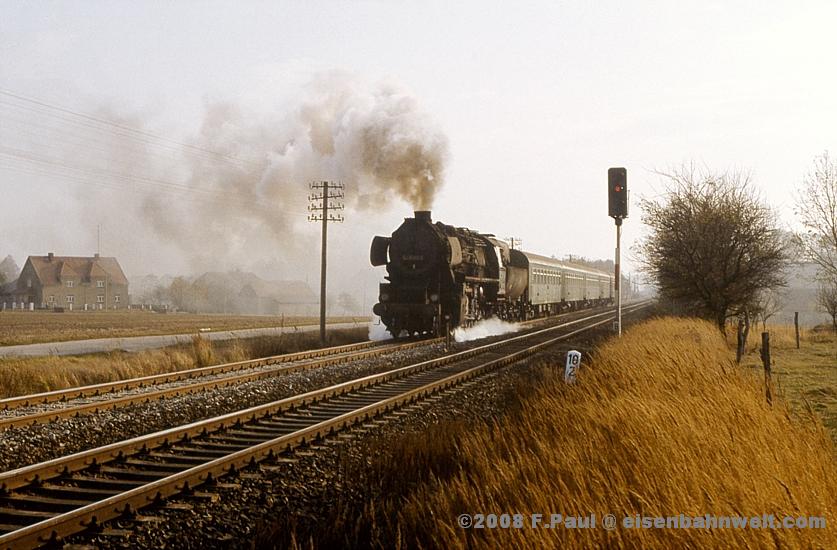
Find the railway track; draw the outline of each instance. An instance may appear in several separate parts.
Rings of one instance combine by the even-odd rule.
[[[400,343],[388,341],[380,342],[372,341],[211,366],[100,384],[10,398],[0,400],[0,431],[13,427],[42,423],[145,402],[244,383],[310,369],[318,368],[381,355],[394,351],[405,350],[440,342],[442,338]]]
[[[128,406],[266,379],[281,375],[354,361],[443,342],[443,337],[409,342],[371,341],[267,357],[92,385],[0,399],[0,432],[10,428],[49,422]],[[520,323],[526,325],[541,323],[544,318]]]
[[[30,548],[97,526],[110,519],[133,514],[139,509],[176,493],[192,493],[198,485],[212,485],[219,477],[360,424],[367,428],[375,428],[375,417],[469,380],[489,371],[518,361],[561,341],[613,321],[612,312],[607,311],[427,361],[346,382],[237,412],[128,440],[0,474],[0,548]],[[625,309],[626,313],[644,306],[639,304]]]

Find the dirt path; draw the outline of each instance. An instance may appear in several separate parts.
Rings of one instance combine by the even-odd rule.
[[[0,347],[0,357],[60,355],[78,355],[119,350],[130,352],[159,348],[184,343],[190,343],[196,332],[182,334],[132,337],[106,338],[7,346]],[[315,331],[319,330],[319,325],[247,329],[199,333],[205,338],[215,341],[261,336],[278,335],[284,333]],[[333,323],[328,325],[329,329],[350,328],[367,325],[366,321],[354,323]]]

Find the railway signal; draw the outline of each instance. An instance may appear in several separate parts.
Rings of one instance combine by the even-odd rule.
[[[608,215],[614,218],[616,230],[615,273],[614,286],[617,302],[617,333],[621,338],[621,311],[622,307],[620,262],[621,254],[621,228],[623,219],[628,217],[628,202],[627,173],[624,167],[608,168]]]
[[[617,225],[621,225],[621,219],[628,217],[628,196],[626,168],[610,168],[608,171],[608,206],[609,216],[615,219]]]
[[[310,204],[308,209],[311,213],[308,217],[309,221],[320,221],[322,225],[321,268],[320,303],[320,343],[325,346],[326,338],[326,281],[327,259],[327,222],[343,222],[344,218],[340,215],[329,214],[329,210],[343,210],[343,203],[329,203],[329,200],[342,199],[344,187],[342,183],[324,181],[311,183],[310,188],[317,191],[309,195]]]

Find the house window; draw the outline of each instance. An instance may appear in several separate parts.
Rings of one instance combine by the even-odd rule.
[[[97,280],[97,287],[100,288],[104,288],[105,284],[104,286],[105,281],[103,280]]]
[[[119,301],[120,303],[120,297],[119,295],[115,295],[114,298],[114,302],[118,303]]]
[[[73,288],[74,284],[74,281],[70,280],[66,281],[66,287],[71,288]]]
[[[74,296],[72,295],[67,295],[66,298],[66,302],[69,303],[73,303],[74,301]]]
[[[32,282],[31,278],[28,278],[27,281],[27,288],[31,288],[32,286]]]
[[[54,295],[50,295],[48,298],[48,303],[54,303],[55,301],[55,297]]]
[[[97,303],[104,303],[104,295],[97,295]]]

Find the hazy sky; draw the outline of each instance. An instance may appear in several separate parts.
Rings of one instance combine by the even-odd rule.
[[[422,120],[448,138],[445,184],[432,206],[435,220],[522,239],[526,249],[545,254],[613,257],[614,225],[606,215],[606,173],[609,166],[626,166],[633,205],[623,233],[627,247],[642,233],[636,198],[654,196],[661,184],[654,171],[692,160],[711,169],[748,169],[767,200],[779,210],[786,224],[792,225],[792,194],[815,155],[827,150],[837,155],[836,2],[419,2],[126,2],[112,1],[30,2],[6,0],[0,3],[0,90],[79,113],[112,119],[182,143],[220,144],[232,157],[230,134],[220,141],[206,125],[214,104],[234,105],[250,135],[269,136],[293,116],[318,75],[344,75],[362,89],[393,85],[412,94]],[[43,110],[7,94],[0,97],[0,256],[11,252],[21,263],[29,253],[88,254],[96,248],[96,224],[103,224],[103,252],[119,256],[130,275],[189,270],[182,251],[131,213],[138,188],[160,180],[171,186],[189,179],[176,149],[114,154],[113,137],[80,123],[76,115]],[[370,237],[391,232],[412,207],[398,201],[391,207],[345,212],[347,222],[332,229],[336,278],[350,279],[367,268]],[[275,267],[265,248],[254,246],[245,226],[216,214],[206,238],[236,224],[241,238],[228,257],[214,259],[218,268],[251,267],[269,273]],[[306,181],[288,183],[288,201],[282,205],[287,240],[304,250],[317,244],[317,226],[305,222]],[[75,161],[92,156],[128,178],[104,184],[89,171],[66,178]],[[168,193],[160,203],[162,215],[177,216],[191,195]],[[312,281],[317,280],[317,248],[300,261]],[[186,238],[190,247],[203,247],[199,232]],[[245,152],[258,158],[255,139]]]

